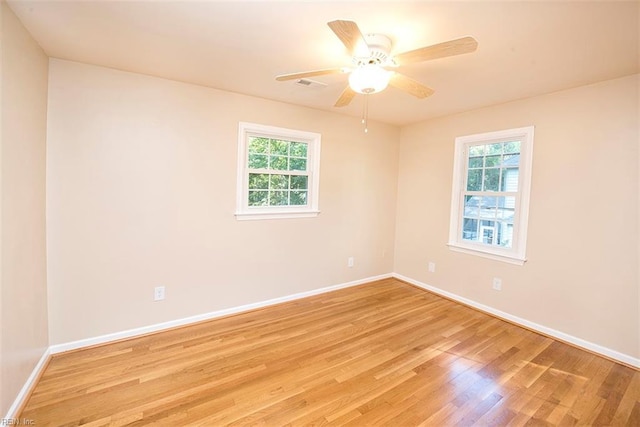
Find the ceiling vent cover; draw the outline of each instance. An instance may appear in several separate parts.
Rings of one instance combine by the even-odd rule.
[[[296,84],[306,87],[311,88],[315,88],[317,89],[324,88],[328,85],[327,84],[320,82],[304,78],[296,81]]]

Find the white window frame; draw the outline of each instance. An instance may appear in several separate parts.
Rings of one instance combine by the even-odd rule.
[[[317,133],[290,129],[245,122],[239,122],[238,142],[237,193],[236,211],[235,215],[237,220],[256,220],[313,217],[317,216],[320,212],[318,208],[321,135]],[[307,205],[301,206],[249,206],[248,202],[249,182],[248,151],[248,140],[250,136],[256,136],[307,143],[307,170],[308,182]]]
[[[526,261],[526,248],[530,197],[533,145],[534,139],[534,126],[463,136],[455,139],[455,146],[451,208],[449,240],[448,246],[451,250],[471,254],[518,265],[523,265]],[[478,242],[472,242],[462,239],[463,216],[464,210],[464,197],[467,185],[468,165],[467,153],[469,146],[512,141],[518,139],[521,143],[520,154],[518,188],[517,192],[510,195],[515,195],[515,207],[512,248],[503,248]]]

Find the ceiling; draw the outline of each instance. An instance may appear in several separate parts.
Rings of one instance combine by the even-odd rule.
[[[369,118],[400,125],[628,75],[640,72],[639,37],[640,2],[519,1],[388,1],[204,1],[8,0],[8,4],[49,56],[161,77],[359,117],[362,110],[362,94],[347,107],[332,107],[346,85],[347,75],[318,76],[312,79],[328,85],[320,88],[303,87],[294,81],[276,82],[274,78],[278,74],[351,65],[345,47],[325,23],[338,19],[355,20],[363,33],[383,33],[394,41],[394,54],[468,35],[475,37],[479,45],[477,52],[404,66],[398,71],[436,90],[433,96],[420,100],[393,88],[369,97]]]

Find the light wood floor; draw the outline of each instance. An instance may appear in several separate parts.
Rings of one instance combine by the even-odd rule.
[[[226,425],[362,425],[383,424],[396,426],[539,425],[593,425],[640,426],[640,372],[539,335],[393,279],[389,279],[131,340],[54,356],[20,416],[35,421],[36,425]]]

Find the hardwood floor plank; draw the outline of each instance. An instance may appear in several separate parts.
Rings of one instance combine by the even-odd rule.
[[[393,279],[384,280],[145,336],[53,356],[19,417],[32,419],[39,426],[245,425],[284,426],[323,425],[460,426],[551,425],[640,425],[640,372],[490,316]]]

